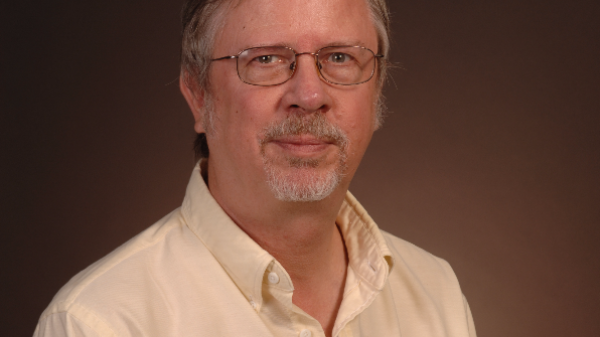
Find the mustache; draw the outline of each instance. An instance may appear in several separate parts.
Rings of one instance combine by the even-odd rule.
[[[264,138],[259,142],[263,145],[278,138],[288,136],[311,135],[317,139],[329,142],[343,149],[347,148],[348,138],[346,135],[338,126],[334,125],[327,120],[323,113],[318,112],[310,114],[299,114],[295,113],[289,114],[284,120],[271,124],[264,129]]]

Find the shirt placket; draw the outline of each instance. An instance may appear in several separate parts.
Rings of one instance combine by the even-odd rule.
[[[279,263],[275,262],[266,270],[263,284],[263,295],[265,304],[263,313],[273,319],[279,315],[279,319],[287,321],[285,335],[292,337],[325,337],[324,332],[319,322],[315,319],[306,313],[300,308],[293,304],[292,300],[294,288],[291,279],[287,273]],[[281,316],[285,314],[286,318]]]

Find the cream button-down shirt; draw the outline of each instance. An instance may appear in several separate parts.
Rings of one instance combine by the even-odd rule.
[[[213,198],[203,180],[198,164],[192,174],[182,206],[117,249],[75,276],[59,292],[41,316],[33,337],[85,336],[122,337],[137,336],[156,337],[217,336],[255,337],[277,336],[310,337],[325,336],[319,322],[292,303],[293,285],[288,273],[272,256],[249,237],[232,221]],[[343,298],[333,329],[333,337],[377,337],[476,336],[471,314],[452,269],[446,262],[413,245],[380,230],[352,195],[348,193],[336,220],[345,241],[349,262]]]

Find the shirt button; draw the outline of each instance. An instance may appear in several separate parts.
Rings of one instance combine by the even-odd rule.
[[[268,275],[268,281],[272,284],[277,284],[279,281],[280,280],[278,274],[274,272],[270,272]],[[306,337],[308,337],[310,335],[306,336]],[[304,337],[305,337],[305,336],[301,336]]]
[[[300,332],[300,337],[311,337],[312,334],[310,330],[306,329],[305,329]]]

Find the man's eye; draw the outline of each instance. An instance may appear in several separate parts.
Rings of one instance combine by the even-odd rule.
[[[262,64],[267,64],[274,63],[279,61],[279,57],[275,55],[263,55],[256,58],[257,61]]]
[[[347,54],[343,53],[332,53],[329,57],[329,62],[338,63],[343,63],[347,62],[351,60],[351,56]]]

